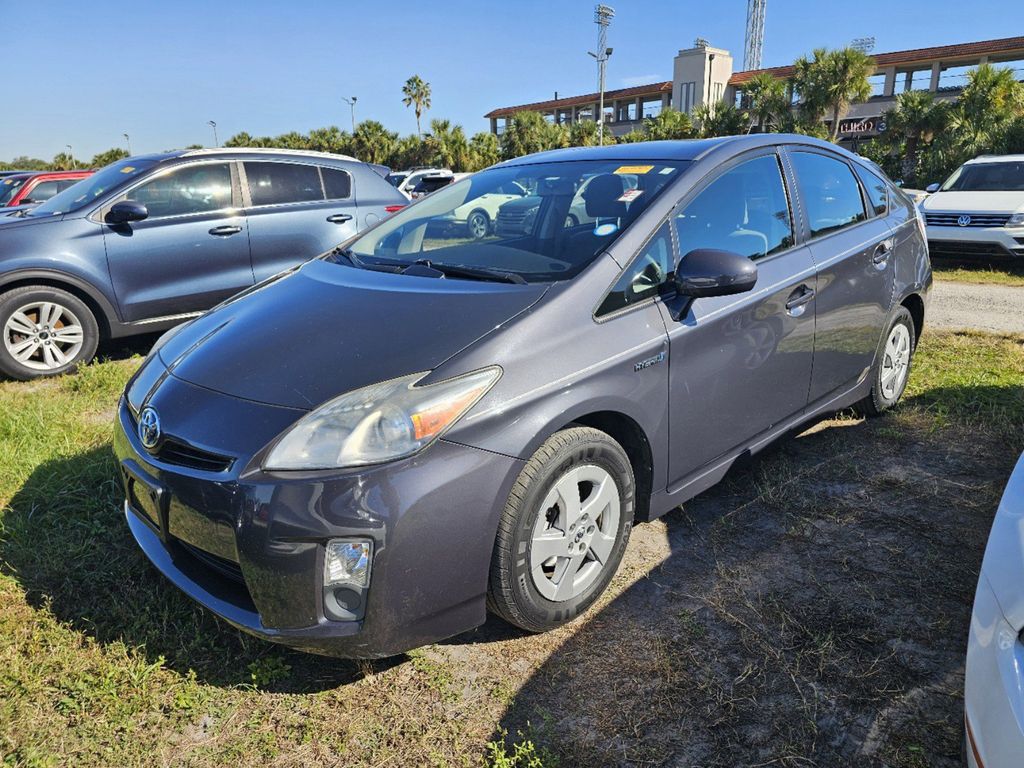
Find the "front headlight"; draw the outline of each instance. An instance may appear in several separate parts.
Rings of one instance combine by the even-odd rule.
[[[501,375],[500,368],[491,367],[431,385],[415,386],[427,373],[420,373],[368,386],[342,395],[303,417],[290,428],[272,449],[262,465],[265,470],[309,470],[343,468],[380,463],[408,456],[427,446],[453,424],[491,388]]]
[[[1024,212],[1012,214],[1007,222],[1006,226],[1024,226]]]

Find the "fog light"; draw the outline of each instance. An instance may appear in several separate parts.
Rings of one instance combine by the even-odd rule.
[[[349,540],[339,539],[328,542],[326,550],[324,585],[348,584],[364,589],[368,586],[372,553],[372,542],[363,540]]]

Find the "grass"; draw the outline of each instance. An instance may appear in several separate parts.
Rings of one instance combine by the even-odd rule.
[[[1024,446],[1024,337],[935,332],[924,337],[903,407],[883,419],[837,418],[781,445],[679,511],[636,530],[625,563],[599,607],[580,622],[546,635],[526,637],[494,621],[475,633],[392,660],[354,663],[299,654],[249,638],[227,627],[180,595],[146,563],[124,528],[109,441],[114,404],[139,358],[91,364],[74,376],[37,383],[0,383],[0,759],[4,766],[213,765],[547,766],[617,764],[826,764],[955,765],[967,620],[987,525],[1012,462]]]
[[[989,285],[999,285],[1024,287],[1024,264],[1013,262],[996,262],[990,263],[962,262],[939,259],[932,259],[933,276],[938,280]]]

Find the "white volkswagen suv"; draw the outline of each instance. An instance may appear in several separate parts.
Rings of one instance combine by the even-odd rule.
[[[934,192],[921,205],[927,227],[930,256],[963,259],[1001,257],[1024,257],[1024,155],[984,156],[969,161],[956,170],[943,184],[930,186],[927,191]]]

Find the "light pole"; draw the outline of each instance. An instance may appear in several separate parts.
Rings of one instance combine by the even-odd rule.
[[[352,129],[353,135],[355,131],[355,126],[354,111],[357,100],[357,96],[352,96],[351,98],[341,97],[342,100],[350,106],[351,121]]]
[[[612,48],[607,47],[607,29],[614,14],[614,10],[606,5],[600,4],[595,7],[595,15],[594,20],[599,28],[597,53],[587,52],[596,59],[598,65],[599,95],[599,111],[597,116],[598,124],[598,144],[603,146],[604,106],[605,76],[606,64],[612,52]]]
[[[130,138],[128,133],[123,133],[123,136],[126,142],[128,154],[130,157],[132,153],[131,150]]]
[[[206,123],[212,128],[214,137],[214,146],[219,148],[219,142],[217,134],[217,124],[214,120],[210,120]]]

